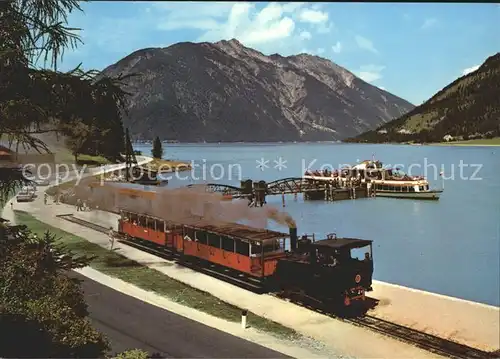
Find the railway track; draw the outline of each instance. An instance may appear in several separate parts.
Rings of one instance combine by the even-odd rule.
[[[326,312],[318,307],[309,305],[301,301],[292,300],[293,303],[304,306],[348,323],[374,331],[413,345],[439,355],[452,358],[469,359],[500,359],[500,352],[487,352],[446,339],[442,338],[369,315],[352,318],[344,318],[330,312]],[[212,276],[251,291],[258,293],[262,293],[266,292],[260,283],[242,275],[229,270],[221,268],[215,265],[207,266],[195,261],[188,260],[177,254],[165,252],[154,246],[122,238],[118,240],[125,244],[169,260],[174,260],[187,267]],[[108,233],[109,228],[74,217],[72,214],[57,216],[73,223],[95,230],[102,233]],[[278,298],[285,299],[281,296],[269,293]]]

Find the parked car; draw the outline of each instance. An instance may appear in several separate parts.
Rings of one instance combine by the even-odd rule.
[[[50,181],[47,179],[36,179],[34,182],[37,184],[35,185],[42,186],[48,186],[50,185]]]
[[[24,187],[17,195],[16,198],[17,202],[30,202],[34,200],[35,193],[33,191],[29,191],[27,188],[25,191]]]

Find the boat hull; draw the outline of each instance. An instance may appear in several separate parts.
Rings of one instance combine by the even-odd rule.
[[[411,199],[434,200],[439,200],[440,196],[443,191],[441,190],[432,190],[434,191],[414,192],[403,192],[381,191],[376,191],[376,196],[380,197],[401,198]]]

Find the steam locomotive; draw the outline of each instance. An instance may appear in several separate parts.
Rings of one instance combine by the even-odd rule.
[[[130,241],[145,241],[162,251],[179,254],[183,258],[191,258],[245,275],[269,290],[301,294],[313,298],[322,302],[349,306],[355,301],[364,300],[366,292],[371,290],[373,269],[372,248],[372,241],[352,238],[339,238],[333,234],[322,240],[317,240],[312,236],[305,235],[299,238],[295,227],[289,228],[289,233],[254,228],[236,223],[209,224],[200,220],[187,220],[182,223],[175,223],[143,213],[121,210],[118,225],[118,234]],[[358,259],[353,256],[353,252],[364,249],[364,258]]]

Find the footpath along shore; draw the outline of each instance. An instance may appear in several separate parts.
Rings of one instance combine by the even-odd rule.
[[[258,295],[189,269],[172,265],[165,265],[168,261],[120,243],[116,246],[122,255],[159,271],[179,281],[209,293],[239,307],[247,309],[258,315],[265,317],[296,330],[302,334],[313,337],[347,356],[396,358],[407,357],[432,357],[433,355],[420,349],[328,317],[310,310],[267,295]],[[369,294],[380,301],[380,305],[369,314],[403,325],[487,351],[499,350],[499,308],[461,300],[380,282],[374,282],[374,292]],[[108,247],[108,236],[55,217],[59,214],[73,213],[88,221],[106,226],[117,227],[117,215],[101,211],[85,212],[76,212],[74,207],[63,204],[50,206],[50,211],[43,203],[42,195],[32,203],[15,203],[16,208],[30,213],[40,221],[82,237],[103,247]],[[10,210],[10,203],[4,210]]]

